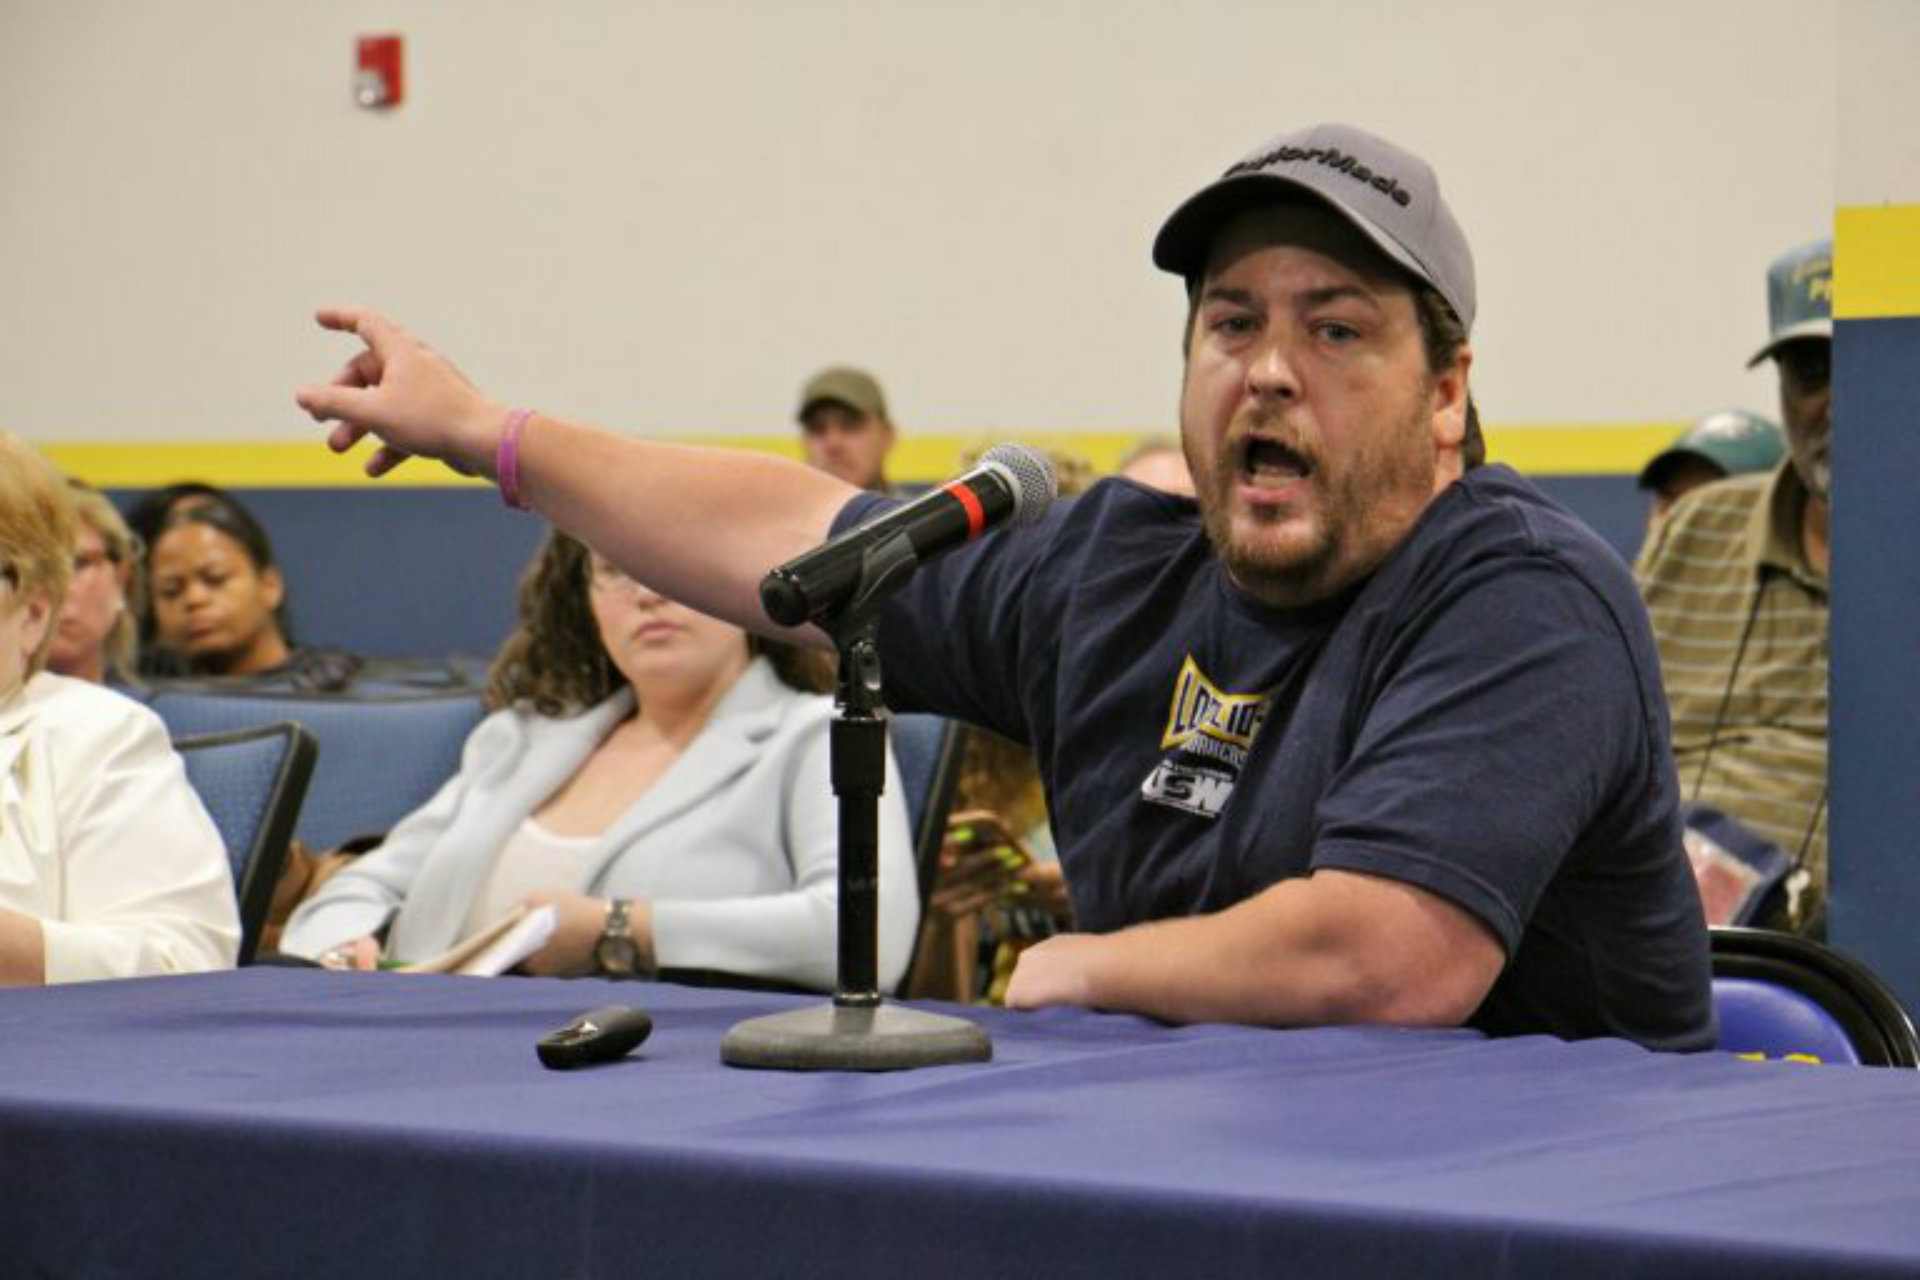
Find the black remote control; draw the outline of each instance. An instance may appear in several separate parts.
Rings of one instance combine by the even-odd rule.
[[[618,1059],[643,1042],[651,1032],[653,1022],[647,1013],[631,1006],[609,1005],[589,1011],[538,1041],[536,1048],[540,1062],[549,1068],[564,1070]]]

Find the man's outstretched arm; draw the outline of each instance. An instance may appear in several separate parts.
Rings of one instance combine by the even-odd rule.
[[[836,514],[857,491],[831,476],[763,455],[642,440],[539,413],[526,424],[518,446],[519,493],[525,503],[653,588],[696,609],[757,630],[770,630],[756,592],[764,572],[823,541]],[[335,307],[317,313],[321,326],[355,336],[364,345],[328,384],[301,387],[295,400],[316,419],[334,424],[326,439],[335,452],[346,452],[371,435],[380,444],[367,463],[368,475],[382,476],[412,456],[436,459],[459,471],[497,479],[500,442],[511,410],[474,387],[445,357],[392,321],[365,308]]]
[[[1401,881],[1329,869],[1301,879],[1283,881],[1230,908],[1212,914],[1146,923],[1103,935],[1064,934],[1023,952],[1006,994],[1009,1007],[1067,1004],[1138,1013],[1177,1023],[1214,1021],[1277,1026],[1306,1026],[1357,1023],[1447,1026],[1462,1024],[1482,1002],[1506,962],[1500,943],[1479,920],[1440,896]]]

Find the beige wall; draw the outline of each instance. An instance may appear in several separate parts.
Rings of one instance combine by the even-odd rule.
[[[1844,0],[1840,11],[1838,56],[1847,73],[1838,81],[1837,203],[1844,206],[1920,203],[1920,5],[1910,0]]]
[[[1727,402],[1771,408],[1772,388],[1740,365],[1762,332],[1764,262],[1829,225],[1835,166],[1835,4],[1805,0],[1454,0],[1194,0],[954,0],[655,0],[0,0],[0,422],[42,440],[301,437],[289,389],[332,368],[346,348],[306,325],[314,303],[351,298],[391,308],[502,396],[655,434],[782,431],[794,387],[819,362],[850,358],[881,371],[910,430],[1131,430],[1170,424],[1178,371],[1179,288],[1145,261],[1157,221],[1192,188],[1279,127],[1344,116],[1394,136],[1435,160],[1481,259],[1480,398],[1495,422],[1577,423],[1676,419]],[[358,111],[349,99],[353,37],[392,28],[408,37],[409,103],[392,116]],[[1913,5],[1860,3],[1851,37],[1871,50],[1882,21],[1911,41]]]

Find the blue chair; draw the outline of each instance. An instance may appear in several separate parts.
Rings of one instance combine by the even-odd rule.
[[[965,723],[930,714],[897,714],[890,716],[890,742],[899,768],[915,845],[915,859],[920,915],[912,957],[898,987],[901,992],[910,991],[921,948],[921,940],[929,926],[929,900],[938,872],[938,860],[965,758],[970,729]]]
[[[358,836],[382,833],[424,803],[456,772],[465,739],[486,712],[478,692],[364,698],[350,695],[296,695],[161,688],[148,701],[176,737],[292,720],[307,729],[317,741],[320,758],[294,835],[316,851],[337,848]]]
[[[968,727],[961,722],[930,714],[894,714],[889,720],[889,741],[898,765],[915,846],[915,861],[923,913],[936,871],[938,857],[965,756]]]
[[[174,738],[173,746],[182,758],[189,781],[212,818],[226,848],[234,879],[243,934],[237,963],[244,965],[252,962],[315,765],[318,748],[312,736],[297,723],[283,722],[234,731]]]
[[[1832,947],[1795,935],[1749,928],[1717,927],[1710,930],[1714,1001],[1720,1025],[1719,1049],[1774,1058],[1800,1056],[1828,1063],[1920,1068],[1920,1040],[1912,1019],[1891,990],[1865,966]]]

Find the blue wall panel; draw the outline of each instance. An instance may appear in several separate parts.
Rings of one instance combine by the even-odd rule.
[[[1916,478],[1920,476],[1920,412],[1916,412],[1916,370],[1920,370],[1920,318],[1841,320],[1836,327],[1831,702],[1831,939],[1881,973],[1912,1008],[1920,1006],[1920,663],[1920,535],[1916,530]]]
[[[507,510],[491,489],[407,489],[395,487],[321,490],[234,490],[268,529],[288,582],[293,626],[302,643],[342,646],[370,656],[490,655],[513,624],[517,579],[547,529],[539,516]],[[123,506],[131,494],[112,494]]]
[[[1643,540],[1649,504],[1648,495],[1638,489],[1635,475],[1555,475],[1531,477],[1540,488],[1586,522],[1629,564],[1636,555]]]

